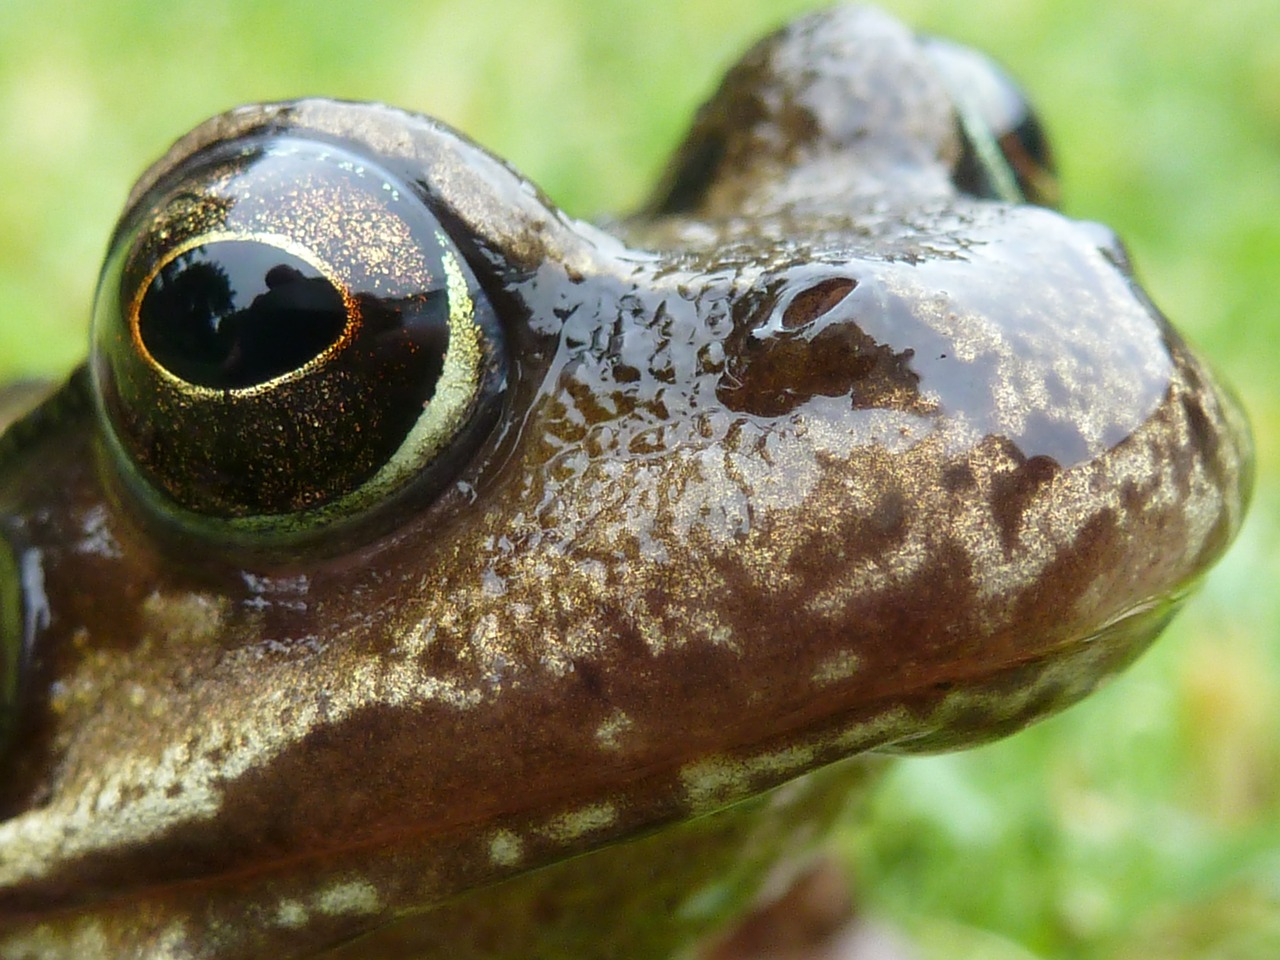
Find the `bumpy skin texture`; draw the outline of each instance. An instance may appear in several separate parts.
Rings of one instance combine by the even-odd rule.
[[[163,528],[118,477],[83,374],[6,434],[0,466],[0,521],[7,546],[5,700],[11,743],[0,770],[0,957],[311,955],[476,887],[745,799],[835,760],[870,750],[950,749],[1001,735],[1075,701],[1142,650],[1239,527],[1251,478],[1244,416],[1141,292],[1111,234],[1044,209],[966,198],[949,181],[962,144],[948,94],[907,29],[871,10],[843,9],[797,22],[750,53],[703,113],[648,210],[607,233],[567,218],[512,170],[440,123],[379,106],[310,101],[242,108],[198,127],[142,178],[131,204],[203,145],[269,130],[332,139],[375,160],[420,190],[476,272],[504,326],[510,363],[499,422],[438,496],[369,542],[352,531],[314,551],[260,559]]]

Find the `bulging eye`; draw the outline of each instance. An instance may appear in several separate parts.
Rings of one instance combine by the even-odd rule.
[[[1038,118],[1020,87],[1003,69],[983,53],[950,41],[931,37],[924,39],[924,47],[943,79],[954,101],[963,139],[962,153],[953,172],[953,181],[959,190],[979,198],[1019,202],[1025,201],[1048,207],[1057,206],[1059,189],[1048,139]]]
[[[4,756],[16,728],[27,658],[19,571],[16,558],[5,541],[0,538],[0,761]]]
[[[216,146],[186,160],[145,192],[126,215],[107,258],[95,306],[92,366],[105,431],[127,482],[156,512],[241,539],[298,537],[358,517],[410,492],[438,486],[489,432],[505,382],[506,360],[500,328],[468,264],[420,195],[375,162],[337,145],[295,137],[263,135]]]

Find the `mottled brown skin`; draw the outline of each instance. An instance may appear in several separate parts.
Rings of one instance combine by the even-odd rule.
[[[83,373],[6,435],[0,460],[0,530],[8,547],[6,629],[22,638],[16,697],[0,703],[13,727],[0,781],[0,957],[309,957],[357,937],[351,956],[536,956],[595,938],[602,956],[657,956],[718,926],[753,895],[774,860],[807,848],[857,772],[846,764],[729,811],[691,821],[848,756],[961,747],[1005,734],[1075,701],[1143,650],[1239,527],[1250,482],[1249,437],[1241,411],[1142,294],[1110,233],[1041,208],[967,198],[950,181],[962,145],[951,101],[915,37],[875,11],[846,8],[804,19],[751,52],[704,111],[653,203],[610,235],[568,218],[506,166],[440,123],[380,106],[311,101],[242,108],[198,127],[143,177],[130,203],[200,146],[266,129],[339,140],[416,184],[477,273],[502,322],[510,361],[499,420],[438,495],[373,533],[352,522],[331,538],[266,552],[173,529],[120,477]],[[694,909],[709,877],[678,868],[693,861],[735,875],[720,910]],[[672,884],[628,912],[625,878],[645,876],[644,863]],[[661,826],[687,824],[533,875],[524,872]],[[740,850],[754,830],[761,839],[748,870]],[[522,881],[450,898],[518,874]]]

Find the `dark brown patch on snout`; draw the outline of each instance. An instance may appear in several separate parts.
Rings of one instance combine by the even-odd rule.
[[[813,282],[812,277],[776,281],[756,296],[745,297],[735,313],[735,329],[726,341],[727,366],[717,386],[717,398],[733,411],[777,418],[792,412],[814,397],[849,397],[853,408],[896,408],[924,414],[919,396],[920,376],[910,368],[915,351],[910,348],[896,351],[865,333],[857,319],[866,307],[859,301],[860,283],[854,279],[837,275]]]

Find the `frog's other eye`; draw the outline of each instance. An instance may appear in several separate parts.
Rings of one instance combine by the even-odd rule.
[[[1048,140],[1039,119],[1016,82],[989,57],[973,49],[945,40],[931,37],[923,39],[924,47],[939,71],[955,103],[963,141],[962,152],[951,177],[959,190],[977,197],[1012,202],[1029,202],[1049,207],[1056,206],[1059,191],[1054,164]]]
[[[502,331],[468,264],[418,192],[371,160],[337,145],[294,137],[258,135],[217,145],[187,159],[148,190],[125,215],[108,256],[95,305],[93,371],[106,434],[125,479],[154,512],[240,540],[289,539],[350,520],[414,491],[437,487],[491,428],[506,378]]]
[[[16,727],[23,676],[25,671],[26,649],[18,561],[6,543],[0,540],[0,758],[4,757],[7,747]]]

